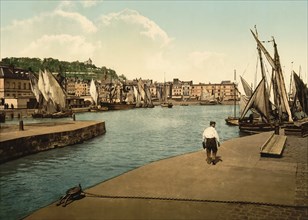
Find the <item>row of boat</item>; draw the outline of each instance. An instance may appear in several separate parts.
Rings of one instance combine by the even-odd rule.
[[[253,36],[257,43],[258,56],[262,78],[255,90],[253,91],[247,82],[241,77],[241,81],[244,89],[245,95],[241,95],[240,108],[240,117],[231,116],[226,119],[226,123],[230,125],[235,125],[239,126],[240,131],[255,133],[274,130],[278,127],[287,128],[291,126],[304,130],[303,133],[307,133],[308,117],[308,91],[307,87],[296,73],[292,70],[293,81],[295,89],[295,93],[292,100],[288,97],[279,57],[277,46],[274,38],[269,42],[272,42],[274,47],[274,54],[272,57],[263,44],[258,38],[257,30],[254,32],[251,30]],[[263,56],[264,56],[272,68],[272,73],[270,81],[266,77]]]

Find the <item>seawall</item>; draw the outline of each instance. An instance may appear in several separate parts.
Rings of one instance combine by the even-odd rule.
[[[105,122],[89,121],[65,121],[63,122],[49,122],[24,125],[24,130],[20,131],[17,126],[13,127],[3,127],[2,125],[0,136],[0,164],[2,163],[28,155],[52,149],[66,146],[76,144],[103,134],[106,132],[105,126]]]

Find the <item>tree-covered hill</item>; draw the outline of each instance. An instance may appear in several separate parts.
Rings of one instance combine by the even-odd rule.
[[[109,69],[105,67],[97,67],[93,64],[82,62],[76,61],[72,62],[62,61],[52,58],[45,58],[42,60],[39,58],[33,58],[23,57],[19,58],[13,57],[8,58],[3,58],[0,65],[7,65],[16,67],[32,71],[37,73],[41,70],[46,69],[54,73],[58,73],[63,76],[70,77],[74,77],[78,78],[89,79],[93,78],[96,79],[111,78],[115,79],[119,77],[118,76],[115,70]],[[123,78],[126,76],[120,76]]]

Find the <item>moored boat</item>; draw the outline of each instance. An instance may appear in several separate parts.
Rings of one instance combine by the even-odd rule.
[[[107,108],[109,110],[124,110],[133,109],[137,106],[134,104],[129,104],[125,102],[119,103],[115,103],[101,102],[100,104],[102,108]]]

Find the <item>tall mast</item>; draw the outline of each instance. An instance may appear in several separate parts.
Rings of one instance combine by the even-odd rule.
[[[236,70],[234,70],[234,118],[236,118]]]
[[[261,74],[263,79],[264,77],[265,81],[266,83],[266,78],[264,68],[263,60],[261,50],[259,45],[257,43],[257,48],[260,62]],[[258,34],[256,26],[255,25],[256,38],[258,38]]]

